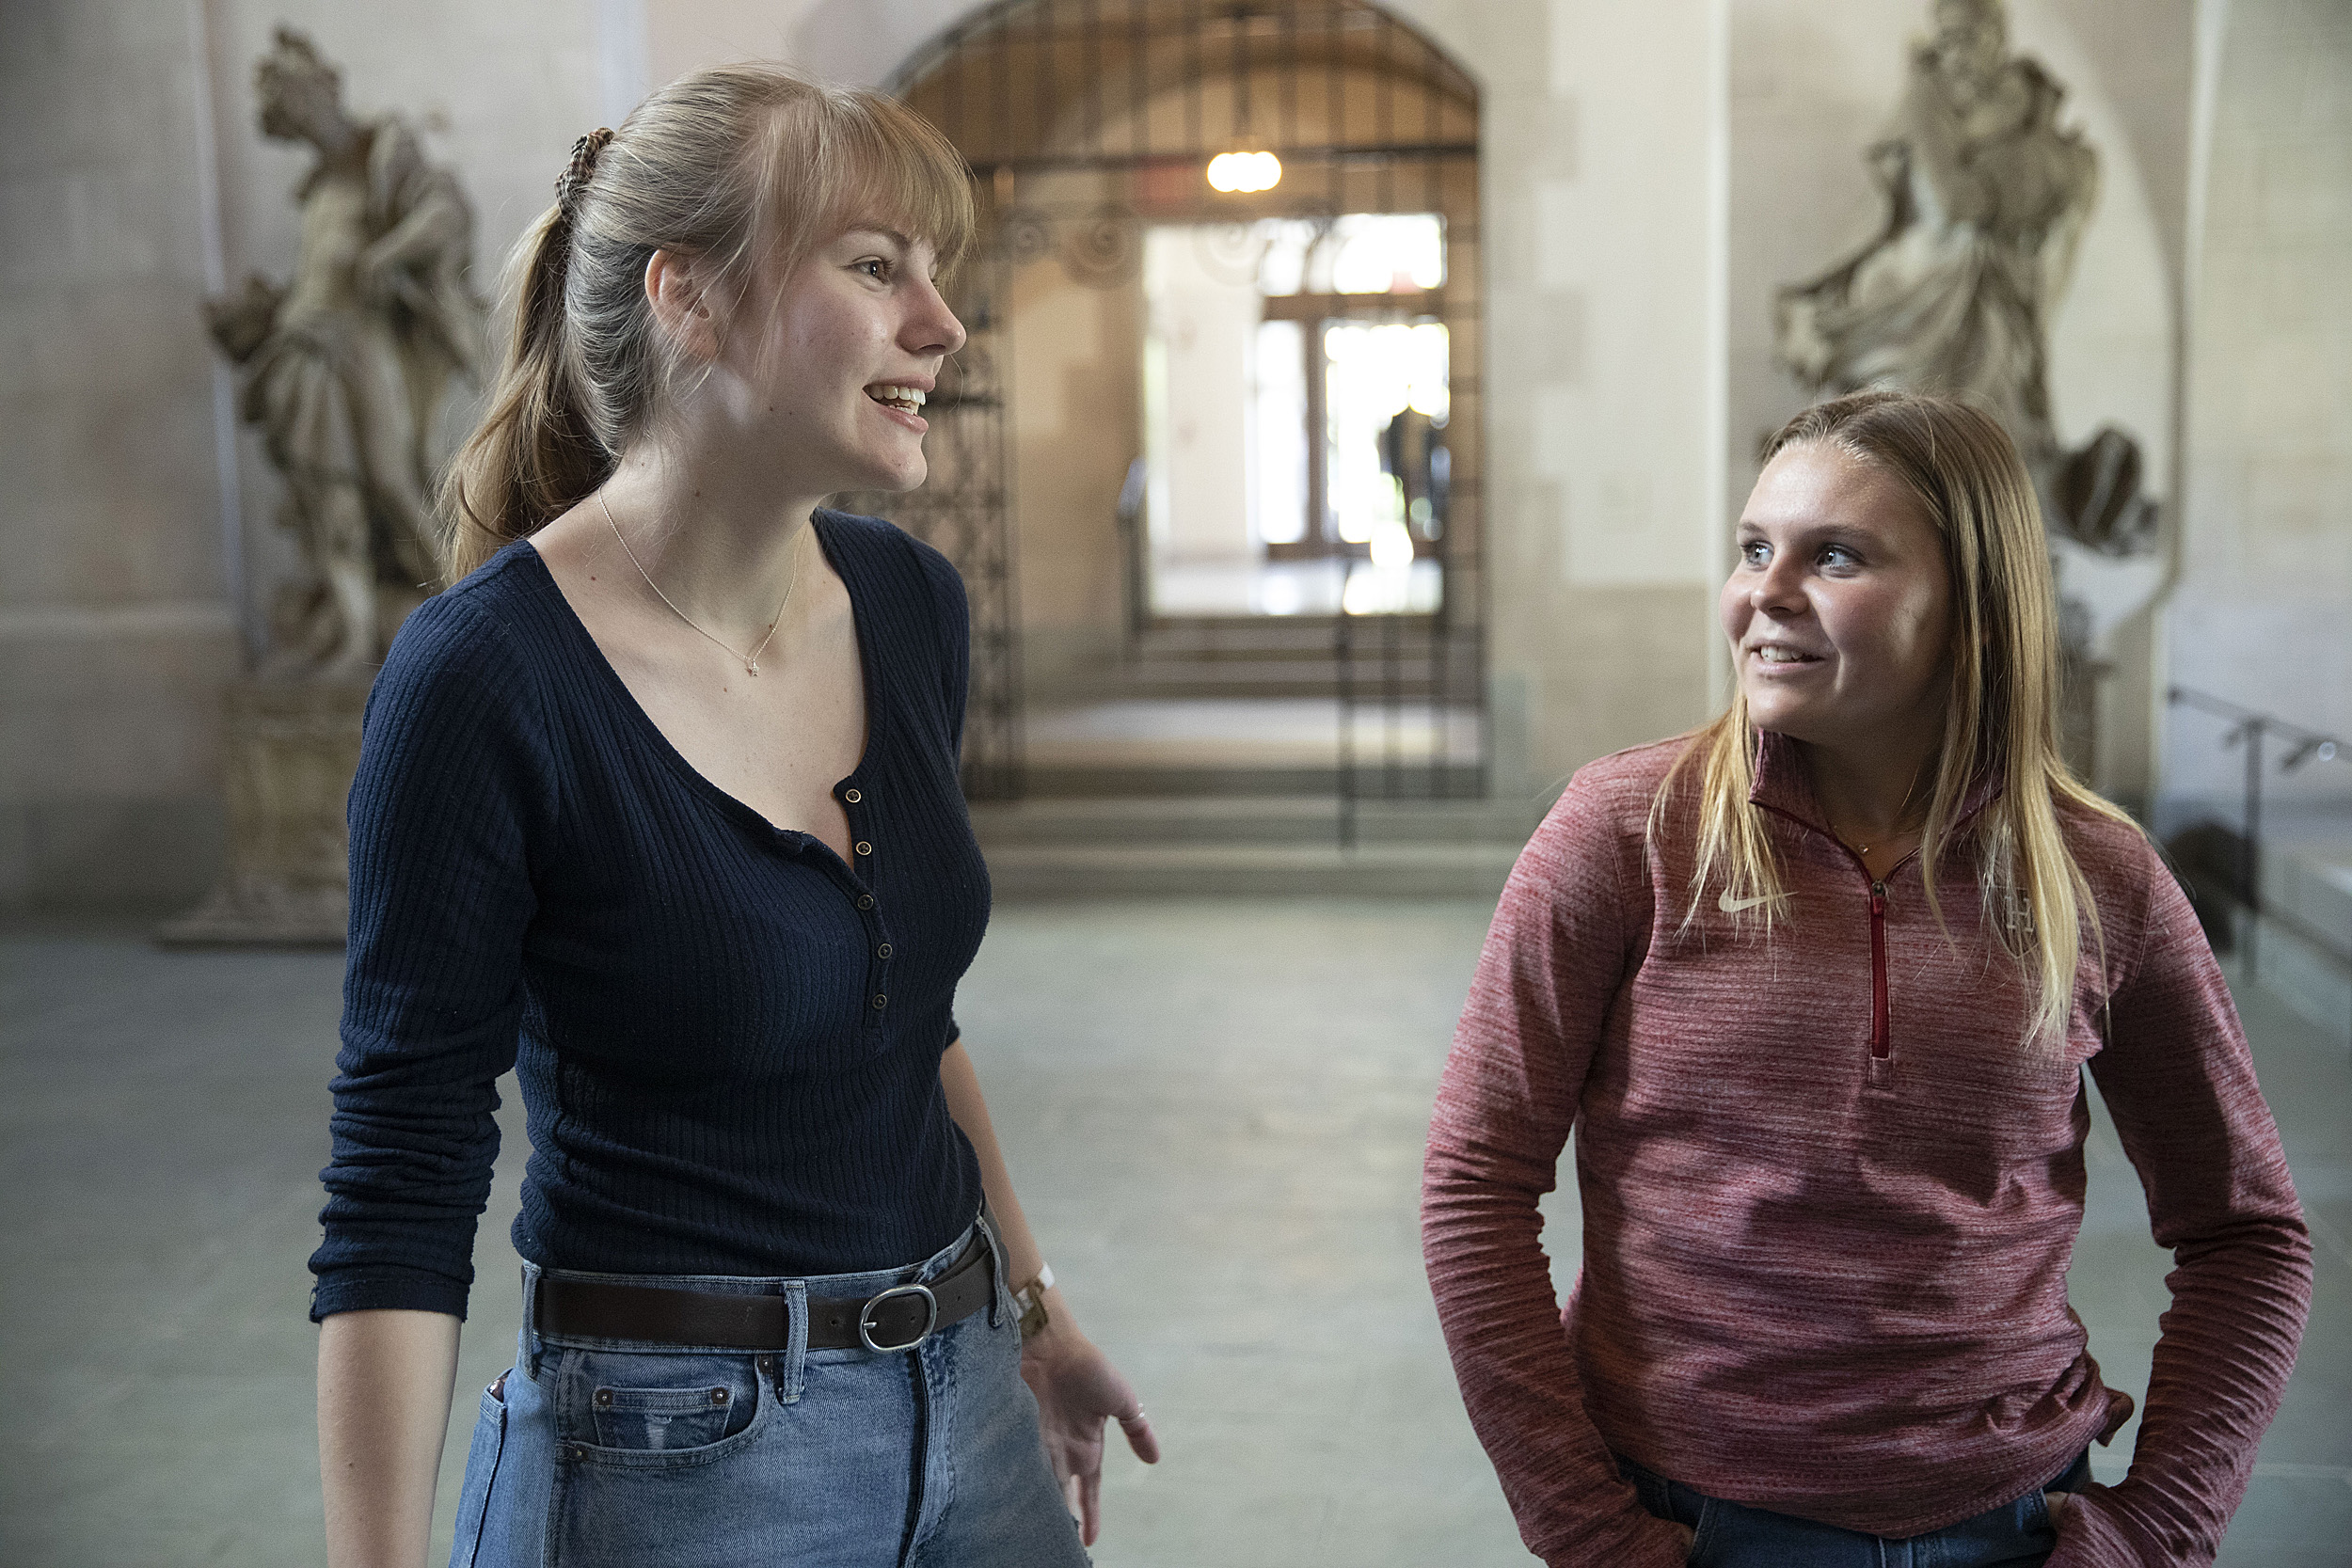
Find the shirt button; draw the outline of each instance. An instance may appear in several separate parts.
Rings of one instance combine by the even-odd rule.
[[[888,959],[893,957],[894,949],[892,943],[882,942],[877,949],[877,956],[882,959]]]
[[[859,841],[855,846],[855,852],[860,857],[869,857],[872,852],[872,847],[868,841]]]
[[[855,901],[856,908],[862,911],[870,911],[875,907],[876,901],[873,895],[869,894],[860,894]]]
[[[844,792],[843,799],[847,803],[853,804],[859,803],[863,799],[861,791],[855,788],[850,788]]]
[[[874,993],[871,1004],[874,1009],[881,1010],[886,1008],[887,1003],[886,995],[882,993]]]

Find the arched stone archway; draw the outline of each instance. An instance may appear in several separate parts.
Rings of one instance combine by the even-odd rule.
[[[1152,231],[1189,231],[1223,269],[1263,264],[1273,224],[1320,245],[1359,215],[1429,214],[1443,245],[1442,277],[1375,290],[1295,283],[1263,314],[1297,322],[1309,353],[1302,445],[1306,522],[1265,551],[1323,562],[1351,585],[1371,558],[1361,529],[1343,527],[1326,467],[1322,355],[1327,328],[1380,323],[1441,326],[1447,349],[1438,430],[1418,432],[1419,482],[1398,481],[1400,504],[1413,569],[1434,586],[1380,612],[1295,616],[1283,631],[1319,643],[1311,685],[1367,715],[1342,719],[1343,736],[1376,732],[1383,710],[1446,734],[1435,751],[1343,747],[1342,788],[1416,796],[1484,792],[1485,484],[1477,85],[1419,30],[1364,0],[1004,0],[967,14],[908,56],[887,85],[943,127],[973,167],[983,215],[983,242],[954,287],[972,339],[935,403],[932,481],[887,510],[954,557],[974,593],[975,666],[966,786],[977,797],[1020,793],[1023,663],[1044,673],[1092,665],[1170,628],[1146,583],[1140,491],[1120,497],[1141,471],[1144,325],[1138,276]],[[1204,175],[1210,159],[1236,150],[1273,152],[1282,178],[1262,192],[1216,191]],[[1216,642],[1217,626],[1185,625],[1185,637]]]

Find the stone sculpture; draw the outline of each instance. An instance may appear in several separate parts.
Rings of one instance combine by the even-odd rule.
[[[1777,360],[1808,388],[1827,395],[1879,384],[1963,395],[2002,420],[2035,476],[2050,530],[2108,556],[2136,556],[2153,547],[2155,508],[2139,491],[2140,454],[2134,439],[2110,425],[2076,451],[2063,448],[2054,429],[2046,376],[2047,324],[2068,283],[2077,244],[2099,193],[2098,155],[2057,119],[2065,90],[2035,59],[2010,53],[2001,0],[1936,0],[1934,35],[1915,49],[1896,125],[1868,153],[1889,208],[1885,229],[1864,250],[1820,277],[1779,293]]]
[[[255,274],[240,294],[207,306],[214,338],[246,371],[243,416],[260,428],[286,491],[278,520],[300,541],[312,578],[285,586],[274,607],[269,673],[349,677],[373,669],[401,618],[435,575],[427,439],[453,375],[477,373],[485,310],[468,285],[473,216],[453,175],[429,164],[415,135],[394,117],[357,121],[342,107],[340,74],[303,35],[282,26],[257,71],[261,131],[271,138],[308,143],[318,158],[294,193],[302,216],[300,249],[291,282],[281,288]]]
[[[2078,133],[2058,123],[2065,88],[2034,59],[2011,53],[2001,0],[1935,0],[1932,35],[1915,50],[1896,122],[1868,156],[1888,205],[1884,229],[1858,253],[1819,277],[1778,293],[1775,359],[1813,392],[1828,396],[1876,385],[1960,394],[1995,415],[2016,442],[2036,483],[2058,580],[2067,678],[2062,715],[2071,757],[2088,773],[2095,726],[2092,686],[2108,635],[2154,598],[2165,571],[2156,552],[2157,506],[2141,490],[2141,451],[2128,433],[2106,425],[2078,449],[2066,449],[2054,429],[2046,372],[2049,321],[2069,282],[2077,245],[2099,194],[2098,156]]]
[[[305,571],[275,593],[268,646],[254,677],[232,686],[226,700],[229,867],[208,900],[158,933],[172,942],[340,942],[348,909],[344,804],[356,768],[366,688],[402,618],[426,594],[437,573],[433,545],[431,435],[454,380],[477,374],[485,311],[469,285],[473,216],[453,175],[428,162],[417,136],[397,119],[355,119],[342,106],[341,75],[302,34],[281,26],[256,73],[262,134],[310,146],[317,159],[294,193],[301,214],[301,244],[291,280],[281,287],[254,275],[240,293],[206,306],[213,338],[244,371],[243,417],[259,427],[284,490],[278,519],[300,543]]]

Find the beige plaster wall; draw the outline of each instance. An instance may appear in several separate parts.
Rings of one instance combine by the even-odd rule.
[[[1120,652],[1123,602],[1115,510],[1130,460],[1141,452],[1139,346],[1144,306],[1139,282],[1099,289],[1073,281],[1056,260],[1047,257],[1017,269],[1011,277],[1009,317],[1013,387],[1009,435],[1012,463],[1014,535],[1025,679],[1031,696],[1050,702],[1057,692],[1083,686]]]
[[[196,312],[206,275],[194,114],[199,95],[187,17],[180,8],[51,4],[0,8],[0,909],[137,895],[159,884],[200,892],[218,851],[213,713],[221,685],[238,666],[236,626],[224,583],[210,368]]]
[[[1720,246],[1721,6],[1698,0],[1628,7],[1581,0],[1514,4],[1426,0],[1395,8],[1453,52],[1481,84],[1484,248],[1489,316],[1485,366],[1490,509],[1490,657],[1498,792],[1521,795],[1554,787],[1585,760],[1695,724],[1707,712],[1709,583],[1721,483],[1720,318],[1712,308]]]
[[[2336,0],[2231,0],[2211,76],[2211,147],[2204,179],[2190,341],[2185,514],[2179,589],[2165,619],[2163,667],[2173,680],[2331,734],[2352,735],[2352,10]],[[2218,722],[2176,709],[2168,720],[2163,749],[2168,821],[2209,800],[2230,816],[2238,809],[2240,753],[2217,749]],[[2352,768],[2317,764],[2273,783],[2280,798],[2343,802],[2352,796]]]

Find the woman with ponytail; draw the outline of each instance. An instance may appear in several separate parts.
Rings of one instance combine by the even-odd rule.
[[[988,917],[988,881],[957,784],[969,646],[963,587],[946,560],[884,522],[820,509],[834,491],[910,489],[925,477],[920,406],[964,335],[938,288],[973,232],[967,171],[938,132],[890,99],[746,65],[692,73],[581,142],[512,271],[513,334],[487,415],[451,471],[443,499],[448,588],[406,623],[372,693],[351,808],[352,923],[323,1244],[313,1259],[329,1559],[339,1568],[415,1567],[424,1555],[474,1237],[498,1148],[496,1080],[515,1070],[532,1146],[514,1235],[526,1280],[516,1362],[483,1393],[457,1525],[455,1563],[801,1563],[1027,1568],[1083,1563],[1094,1534],[1104,1421],[1149,1462],[1157,1447],[1133,1390],[1080,1332],[1021,1213],[951,1003]]]
[[[2030,480],[1999,425],[1974,408],[1931,397],[1868,391],[1811,408],[1780,432],[1738,527],[1738,557],[1719,604],[1738,678],[1729,711],[1698,733],[1616,754],[1580,770],[1521,858],[1502,899],[1440,1087],[1424,1175],[1424,1255],[1466,1402],[1531,1548],[1550,1564],[1839,1568],[2210,1563],[2293,1366],[2312,1281],[2306,1227],[2228,994],[2187,902],[2137,827],[2071,775],[2057,746],[2057,637],[2049,563]],[[2087,1445],[2113,1438],[2134,1401],[2104,1384],[2065,1291],[2085,1194],[2088,1067],[2146,1190],[2154,1237],[2178,1259],[2129,1476],[2110,1488],[2090,1481]],[[1584,1266],[1563,1313],[1540,1247],[1538,1204],[1573,1128]]]

